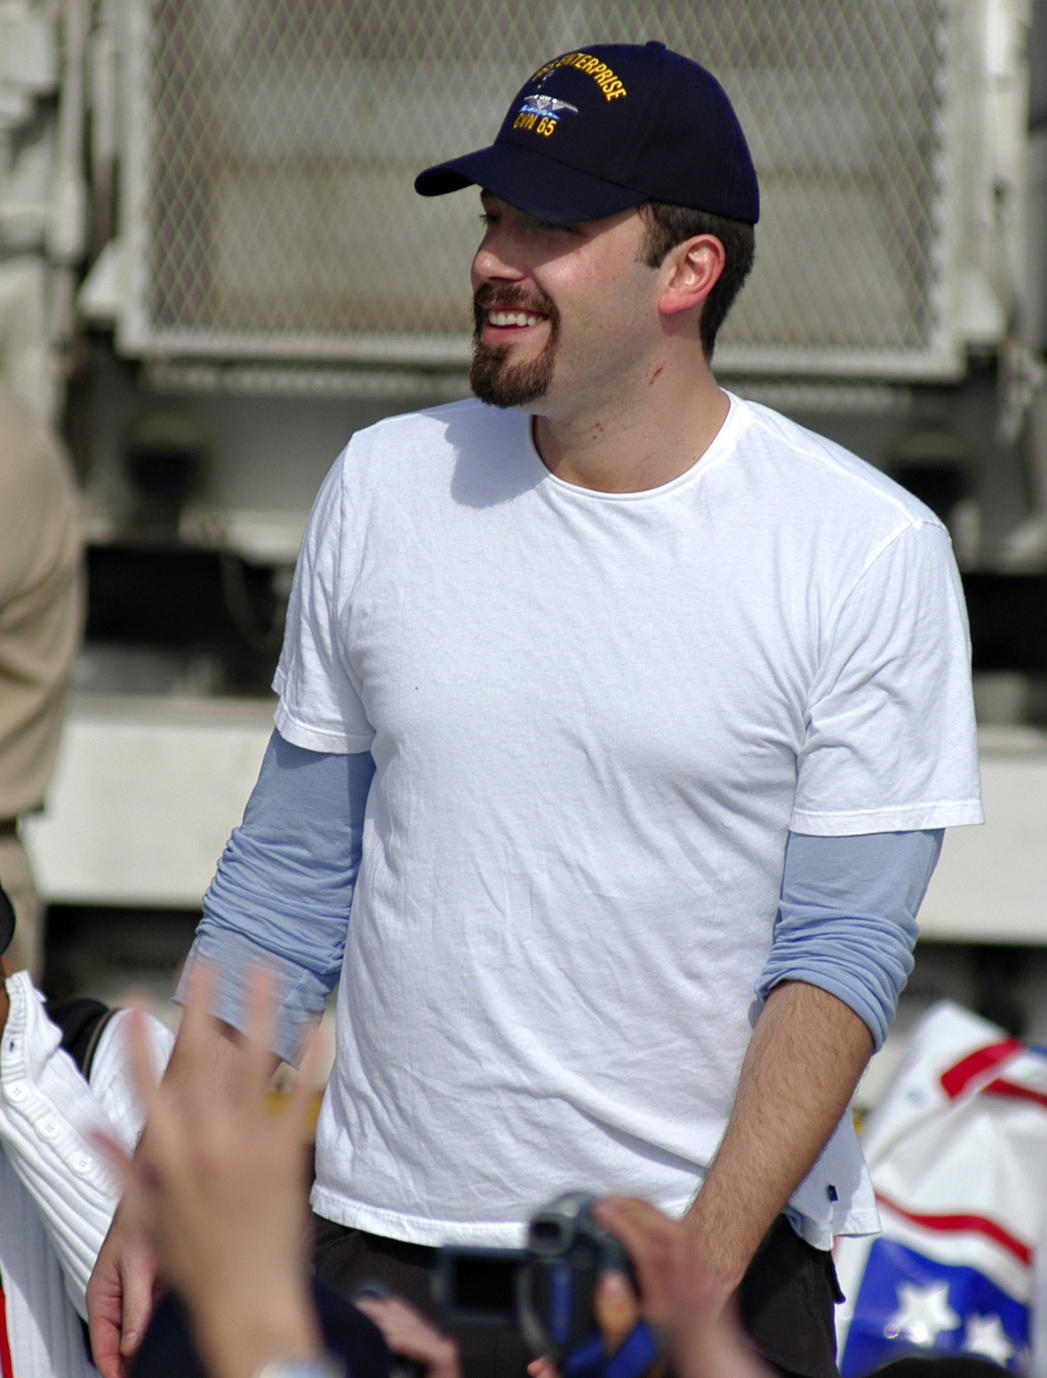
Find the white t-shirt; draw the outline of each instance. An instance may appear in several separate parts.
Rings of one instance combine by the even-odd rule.
[[[331,1220],[418,1243],[519,1244],[528,1215],[556,1193],[575,1188],[642,1196],[675,1214],[685,1211],[724,1130],[756,1013],[753,986],[770,952],[788,831],[833,835],[942,827],[981,821],[965,610],[946,531],[924,506],[853,455],[767,409],[733,398],[727,422],[698,464],[665,487],[627,495],[589,491],[552,477],[534,449],[528,416],[470,401],[384,421],[356,435],[321,489],[302,548],[278,678],[277,728],[292,743],[321,752],[372,752],[376,761],[338,1003],[337,1060],[320,1118],[314,1208]],[[877,1228],[876,1206],[848,1116],[792,1202],[812,1243]]]

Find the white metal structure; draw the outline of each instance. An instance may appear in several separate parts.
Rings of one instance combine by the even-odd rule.
[[[84,254],[86,232],[86,189],[83,160],[85,44],[89,0],[0,0],[0,383],[41,420],[54,421],[60,411],[63,392],[63,353],[71,331],[76,266]]]
[[[750,138],[764,196],[757,267],[724,333],[719,362],[724,372],[903,379],[960,377],[967,343],[996,341],[1004,335],[1023,261],[1027,0],[705,0],[555,0],[538,7],[488,0],[465,7],[441,0],[122,0],[124,84],[120,268],[107,264],[122,350],[148,358],[454,367],[469,360],[466,264],[477,235],[475,198],[467,193],[430,202],[414,195],[412,178],[423,165],[489,142],[526,70],[553,54],[595,42],[660,39],[706,64],[725,84]]]
[[[43,893],[51,903],[198,906],[216,863],[254,785],[272,726],[272,703],[254,700],[178,699],[160,697],[81,699],[71,712],[45,813],[26,819],[22,828]],[[921,914],[922,934],[936,940],[1012,942],[1039,945],[1047,941],[1047,861],[1042,821],[1047,814],[1047,735],[1029,728],[982,729],[982,774],[987,820],[985,827],[951,829]]]
[[[239,824],[272,731],[272,703],[252,700],[133,698],[82,700],[70,713],[45,813],[25,819],[23,833],[42,895],[50,902],[104,905],[198,907],[233,828]]]

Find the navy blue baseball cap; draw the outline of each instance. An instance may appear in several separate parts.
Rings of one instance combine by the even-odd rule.
[[[422,171],[414,183],[418,193],[433,197],[477,184],[514,206],[541,219],[563,224],[601,218],[651,199],[683,206],[754,224],[760,216],[757,177],[744,135],[728,97],[714,76],[698,64],[654,41],[644,45],[598,45],[564,54],[539,68],[516,96],[492,145]]]

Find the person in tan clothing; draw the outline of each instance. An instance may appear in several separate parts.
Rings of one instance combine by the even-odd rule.
[[[42,904],[37,894],[28,858],[17,833],[18,819],[40,807],[55,763],[73,661],[83,631],[82,552],[74,477],[59,439],[0,387],[0,880],[16,907],[16,930],[9,954],[15,968],[28,968],[35,981],[39,979],[43,948]]]

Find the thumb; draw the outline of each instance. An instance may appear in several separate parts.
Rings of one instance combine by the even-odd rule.
[[[136,1265],[123,1271],[123,1309],[121,1329],[120,1354],[128,1359],[138,1350],[149,1324],[154,1307],[154,1291],[158,1270],[156,1258],[150,1251],[144,1251],[133,1261]]]

